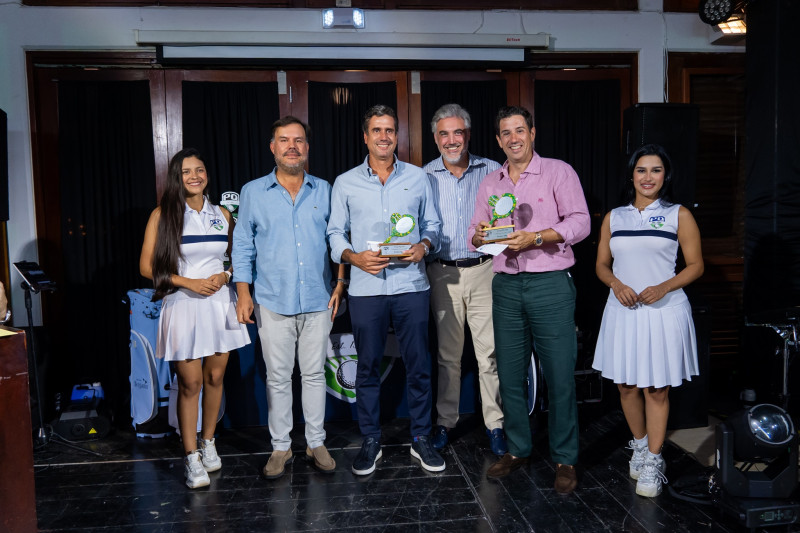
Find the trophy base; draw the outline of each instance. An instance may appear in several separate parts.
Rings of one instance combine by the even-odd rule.
[[[505,240],[509,237],[507,236],[514,231],[514,225],[508,225],[506,226],[500,226],[491,228],[486,230],[486,235],[484,239],[484,243],[490,243]]]
[[[380,244],[380,257],[403,257],[408,256],[412,254],[411,250],[410,252],[411,243],[393,243],[389,244]]]

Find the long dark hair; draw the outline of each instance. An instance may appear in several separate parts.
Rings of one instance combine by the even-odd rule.
[[[663,147],[657,144],[646,144],[634,152],[629,159],[627,167],[627,172],[624,178],[624,188],[622,196],[622,205],[627,205],[632,204],[635,199],[635,190],[632,177],[640,158],[650,155],[658,156],[661,160],[664,171],[664,180],[661,188],[658,193],[658,198],[664,205],[670,205],[673,203],[672,196],[672,163],[667,153]]]
[[[186,200],[182,174],[182,167],[184,159],[190,157],[196,157],[205,164],[204,159],[195,148],[185,148],[174,155],[169,164],[166,185],[161,198],[160,205],[161,210],[153,259],[152,271],[155,290],[152,300],[156,301],[178,290],[171,284],[171,276],[178,273],[179,262],[182,257],[180,248],[182,235]]]

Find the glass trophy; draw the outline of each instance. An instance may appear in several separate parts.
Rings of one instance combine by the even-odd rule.
[[[486,235],[484,239],[485,243],[495,242],[507,239],[509,234],[514,231],[514,224],[494,227],[494,224],[497,220],[508,217],[512,214],[516,206],[516,199],[514,195],[510,193],[505,193],[501,198],[496,195],[489,196],[488,202],[492,209],[492,217],[490,223],[493,227],[486,229]]]
[[[380,245],[380,257],[402,257],[411,255],[410,247],[412,243],[406,242],[391,242],[393,237],[403,237],[409,235],[415,228],[416,222],[413,216],[408,214],[402,215],[395,213],[390,216],[392,227],[390,236]]]

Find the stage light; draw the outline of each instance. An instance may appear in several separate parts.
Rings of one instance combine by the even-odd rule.
[[[322,10],[322,25],[323,29],[328,29],[341,27],[360,29],[365,28],[365,15],[362,9],[352,8],[331,8]]]
[[[709,482],[709,489],[716,504],[723,510],[738,518],[748,527],[795,523],[800,515],[800,504],[789,499],[798,484],[798,438],[790,416],[781,408],[768,404],[760,404],[751,408],[736,412],[716,427],[716,472]]]
[[[787,451],[787,446],[794,441],[795,433],[792,421],[788,414],[777,406],[766,404],[759,404],[750,409],[740,411],[731,416],[727,421],[735,433],[734,458],[743,461],[754,461],[774,458]]]
[[[727,20],[734,12],[736,3],[732,0],[701,0],[699,7],[699,14],[702,21],[707,24],[712,25],[716,25]]]
[[[742,16],[735,15],[724,22],[719,23],[717,26],[721,32],[727,35],[733,34],[737,34],[739,35],[747,33],[747,29],[746,22]]]
[[[714,26],[719,30],[726,34],[746,34],[745,12],[745,8],[749,0],[701,0],[699,4],[699,16],[704,23]]]

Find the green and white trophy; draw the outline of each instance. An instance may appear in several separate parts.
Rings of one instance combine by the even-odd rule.
[[[505,193],[501,198],[496,195],[489,196],[488,203],[492,208],[492,217],[490,223],[493,227],[497,220],[508,217],[512,214],[516,207],[517,202],[515,196],[510,193]],[[507,239],[509,234],[514,231],[514,224],[487,228],[484,242],[495,242]]]
[[[412,215],[408,214],[401,215],[397,213],[393,213],[390,218],[392,226],[390,235],[386,239],[380,246],[380,257],[401,257],[411,255],[410,247],[412,243],[406,242],[399,242],[391,243],[392,237],[403,237],[411,234],[416,225],[416,221]]]

